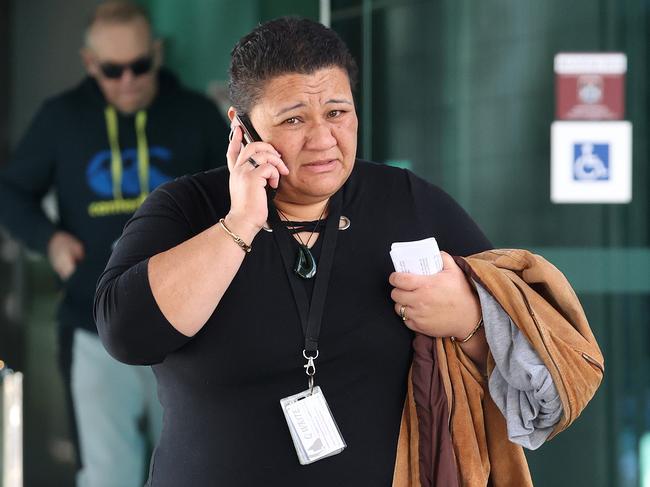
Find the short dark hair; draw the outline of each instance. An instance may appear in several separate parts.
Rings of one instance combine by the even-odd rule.
[[[239,40],[232,51],[229,72],[229,94],[232,105],[239,113],[249,113],[261,96],[266,82],[275,77],[285,74],[311,74],[322,68],[339,67],[346,72],[353,89],[357,79],[357,66],[345,43],[333,30],[317,22],[308,19],[296,17],[281,17],[259,25],[251,32]]]

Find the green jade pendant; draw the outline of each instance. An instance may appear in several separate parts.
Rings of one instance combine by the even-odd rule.
[[[307,246],[300,244],[296,261],[294,267],[295,274],[304,279],[309,279],[315,276],[317,268],[316,262],[310,250]]]

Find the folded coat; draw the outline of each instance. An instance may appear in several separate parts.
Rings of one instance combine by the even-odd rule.
[[[505,419],[490,396],[487,378],[456,343],[447,338],[433,338],[418,334],[413,341],[414,354],[399,437],[393,482],[393,487],[487,487],[525,487],[533,484],[522,448],[508,440]],[[525,250],[501,249],[483,252],[466,258],[455,258],[468,277],[480,283],[502,307],[526,337],[549,371],[561,398],[563,413],[549,439],[568,427],[579,415],[593,396],[603,378],[604,360],[575,292],[561,272],[546,260]],[[489,375],[494,368],[494,361],[488,353],[487,371]]]

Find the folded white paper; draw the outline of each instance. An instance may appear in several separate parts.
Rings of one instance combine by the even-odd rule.
[[[396,271],[422,275],[430,275],[435,274],[443,269],[442,257],[436,240],[433,236],[419,241],[403,242],[396,242],[391,245],[390,255]]]

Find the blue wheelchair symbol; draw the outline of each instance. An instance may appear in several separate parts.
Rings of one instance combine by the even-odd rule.
[[[581,181],[585,181],[610,180],[609,148],[609,144],[601,144],[588,142],[574,143],[573,172],[574,180]]]

